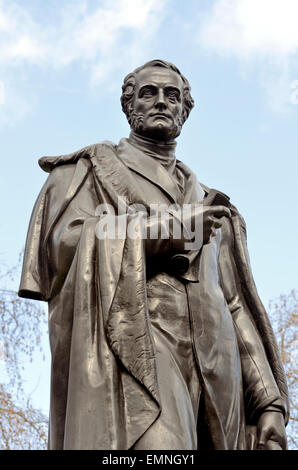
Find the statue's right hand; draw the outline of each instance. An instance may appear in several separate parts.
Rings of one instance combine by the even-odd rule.
[[[169,237],[157,237],[152,240],[147,235],[146,245],[146,250],[148,254],[157,254],[164,253],[170,250],[171,247],[178,252],[185,252],[185,244],[191,242],[196,238],[193,231],[202,230],[203,238],[199,237],[198,238],[203,241],[202,244],[208,244],[211,237],[216,235],[216,230],[222,226],[222,222],[220,219],[225,216],[230,217],[232,212],[226,207],[221,205],[215,206],[206,206],[196,203],[191,205],[190,211],[187,212],[187,216],[183,215],[182,220],[178,217],[179,222],[186,226],[186,232],[182,231],[179,238],[173,237],[173,234],[168,232],[168,227],[170,227],[168,218],[172,218],[171,212],[164,218],[155,217],[155,216],[148,218],[146,224],[147,234],[148,235],[152,229],[152,233],[158,233],[169,234]],[[189,238],[190,232],[193,239]]]

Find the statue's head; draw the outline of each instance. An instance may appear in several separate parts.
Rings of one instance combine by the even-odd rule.
[[[188,81],[181,73],[177,67],[168,62],[160,60],[153,60],[138,68],[125,77],[122,89],[121,104],[124,112],[132,129],[140,135],[160,141],[169,141],[174,139],[180,134],[182,127],[194,105],[194,101],[190,94],[190,86]]]

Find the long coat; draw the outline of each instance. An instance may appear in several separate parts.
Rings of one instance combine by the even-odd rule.
[[[41,167],[50,174],[35,204],[28,231],[19,296],[48,301],[49,309],[49,329],[52,358],[49,448],[54,449],[130,449],[159,418],[162,408],[154,335],[148,309],[145,241],[140,238],[101,239],[95,235],[99,219],[95,208],[104,203],[116,208],[118,195],[126,198],[127,204],[142,203],[147,207],[151,204],[178,204],[202,201],[211,191],[198,184],[194,174],[181,162],[177,160],[177,168],[185,189],[183,196],[164,168],[123,139],[118,146],[105,142],[88,147],[72,154],[59,157],[45,157],[40,160]],[[254,425],[260,412],[270,403],[278,403],[287,417],[287,389],[273,333],[266,313],[257,293],[250,268],[246,245],[245,224],[237,209],[229,203],[232,219],[224,218],[223,226],[209,244],[190,257],[188,269],[174,276],[186,289],[189,308],[193,349],[202,390],[203,419],[208,438],[208,447],[216,449],[244,449],[249,447],[247,440],[247,426]],[[172,252],[167,248],[167,256],[160,258],[160,271],[167,273],[167,260],[171,259]],[[138,213],[117,216],[125,220],[125,228],[133,218],[138,226]]]

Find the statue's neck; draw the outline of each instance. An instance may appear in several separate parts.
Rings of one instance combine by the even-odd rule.
[[[174,140],[169,142],[162,142],[158,141],[142,136],[138,134],[133,131],[132,130],[129,137],[129,141],[134,145],[142,150],[146,153],[159,158],[166,161],[172,162],[175,158],[175,153],[176,143]]]

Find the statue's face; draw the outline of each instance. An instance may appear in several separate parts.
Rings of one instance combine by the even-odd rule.
[[[149,67],[141,70],[137,73],[132,125],[133,130],[141,135],[161,141],[168,141],[173,139],[179,135],[181,130],[182,124],[183,98],[183,81],[177,73],[169,69],[158,67]]]

